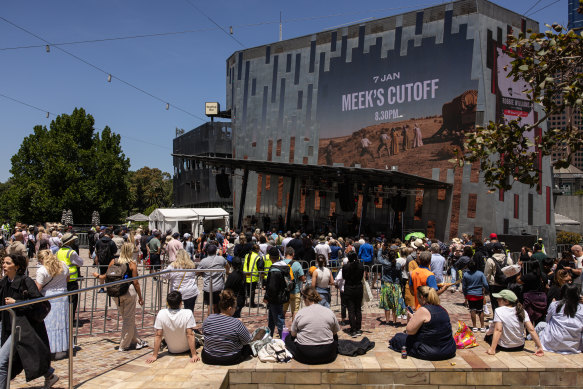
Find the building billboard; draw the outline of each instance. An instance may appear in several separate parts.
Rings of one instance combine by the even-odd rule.
[[[319,146],[318,163],[328,165],[338,164],[383,169],[398,165],[398,170],[424,176],[430,174],[432,167],[452,168],[448,160],[454,157],[454,149],[462,145],[464,132],[475,127],[478,81],[471,78],[474,40],[467,38],[465,29],[455,34],[447,35],[442,43],[436,43],[436,39],[423,39],[420,46],[408,45],[406,53],[398,48],[382,52],[382,39],[377,39],[375,44],[368,47],[368,53],[361,49],[353,49],[350,62],[341,57],[330,58],[329,71],[321,67],[318,80],[317,120],[319,128]]]
[[[504,47],[496,47],[496,78],[498,106],[497,115],[497,121],[507,123],[513,120],[520,120],[521,124],[533,125],[535,121],[535,114],[533,102],[528,98],[527,91],[532,88],[527,82],[522,79],[515,80],[507,77],[512,67],[511,63],[513,60],[506,52]],[[534,139],[534,131],[527,132],[527,136],[532,142]]]

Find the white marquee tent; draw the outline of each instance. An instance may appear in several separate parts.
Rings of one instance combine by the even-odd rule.
[[[200,235],[204,230],[206,232],[220,228],[227,231],[229,227],[229,216],[228,212],[221,208],[157,208],[149,216],[149,228],[163,231],[171,230],[174,232],[179,232],[181,235],[187,232],[191,232],[196,237]]]

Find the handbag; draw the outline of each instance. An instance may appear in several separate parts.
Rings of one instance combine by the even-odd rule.
[[[274,339],[267,343],[261,348],[258,353],[258,359],[262,362],[288,362],[292,357],[290,353],[286,350],[284,341],[280,339]]]
[[[458,328],[456,332],[453,337],[454,337],[455,342],[458,349],[472,348],[478,346],[478,344],[475,336],[466,324],[462,321],[458,321]]]
[[[39,323],[44,321],[44,320],[48,315],[51,310],[51,305],[49,301],[41,301],[43,302],[36,303],[31,305],[31,309],[26,312],[26,316],[30,321]],[[23,289],[21,292],[23,297],[28,300],[29,293],[28,289]]]

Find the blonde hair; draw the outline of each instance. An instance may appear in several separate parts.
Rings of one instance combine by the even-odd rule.
[[[58,232],[59,231],[53,230],[51,234],[52,237],[56,237],[58,236]]]
[[[425,301],[429,304],[434,305],[440,305],[440,300],[436,290],[428,286],[419,286],[417,290],[418,296],[419,297],[423,297]]]
[[[134,248],[133,244],[125,242],[122,246],[120,250],[120,256],[118,259],[118,263],[122,264],[126,264],[132,262],[133,262],[133,258]]]
[[[50,276],[54,277],[59,274],[63,273],[63,269],[62,262],[49,250],[41,250],[38,254],[38,261],[43,264],[43,265],[47,270]]]
[[[190,259],[190,255],[183,249],[179,249],[181,250],[178,250],[176,255],[176,259],[173,265],[174,269],[193,269],[196,267],[195,266],[194,262]]]

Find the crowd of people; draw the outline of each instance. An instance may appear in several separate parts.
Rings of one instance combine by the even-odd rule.
[[[89,233],[90,255],[98,269],[93,275],[104,282],[113,267],[120,268],[121,279],[138,277],[138,265],[144,265],[152,271],[170,270],[155,276],[168,283],[167,308],[157,313],[153,354],[146,362],[156,361],[163,346],[171,353],[191,352],[191,362],[225,365],[238,363],[251,355],[250,344],[254,339],[240,319],[243,308],[266,304],[269,334],[285,339],[286,348],[298,361],[309,364],[328,363],[336,358],[339,332],[343,330],[352,338],[362,337],[362,306],[367,284],[379,290],[379,307],[385,312],[382,324],[406,328],[389,340],[389,348],[421,359],[440,360],[452,358],[456,352],[449,314],[440,303],[440,296],[447,291],[463,294],[474,333],[490,345],[488,353],[519,351],[524,348],[526,331],[536,346],[535,355],[541,356],[547,351],[567,354],[582,352],[583,310],[580,297],[583,262],[583,249],[577,244],[558,258],[548,258],[541,240],[532,247],[523,247],[517,262],[512,259],[506,247],[492,234],[485,240],[463,236],[447,243],[432,239],[414,237],[408,241],[375,237],[344,238],[331,234],[314,237],[306,233],[251,230],[241,232],[216,230],[198,237],[166,231],[95,226]],[[78,289],[78,266],[82,265],[76,235],[65,229],[54,234],[55,247],[51,246],[54,229],[47,234],[42,226],[31,231],[22,227],[7,238],[2,256],[4,277],[0,283],[1,305]],[[15,348],[26,371],[26,358],[42,359],[35,377],[44,376],[48,388],[58,379],[50,366],[50,360],[65,357],[68,349],[68,301],[66,297],[50,300],[52,310],[41,320],[36,320],[33,308],[16,309],[18,320],[28,319],[31,337],[47,346],[45,351],[32,356],[24,347]],[[147,347],[148,343],[139,338],[135,322],[136,301],[144,305],[139,282],[133,279],[127,286],[107,291],[117,305],[123,322],[118,350],[125,351]],[[0,351],[0,381],[7,380],[7,357],[11,342],[11,317],[4,311],[2,315],[2,347]],[[199,293],[195,269],[202,275],[203,304],[209,306],[209,313],[198,330],[193,312]],[[26,275],[28,260],[35,257],[40,265],[34,281]],[[335,288],[340,294],[340,322],[330,307]],[[201,355],[197,351],[197,333],[205,338]],[[284,328],[287,311],[291,314],[291,329]],[[76,309],[76,299],[72,298],[72,309]],[[488,327],[485,319],[493,315]]]

